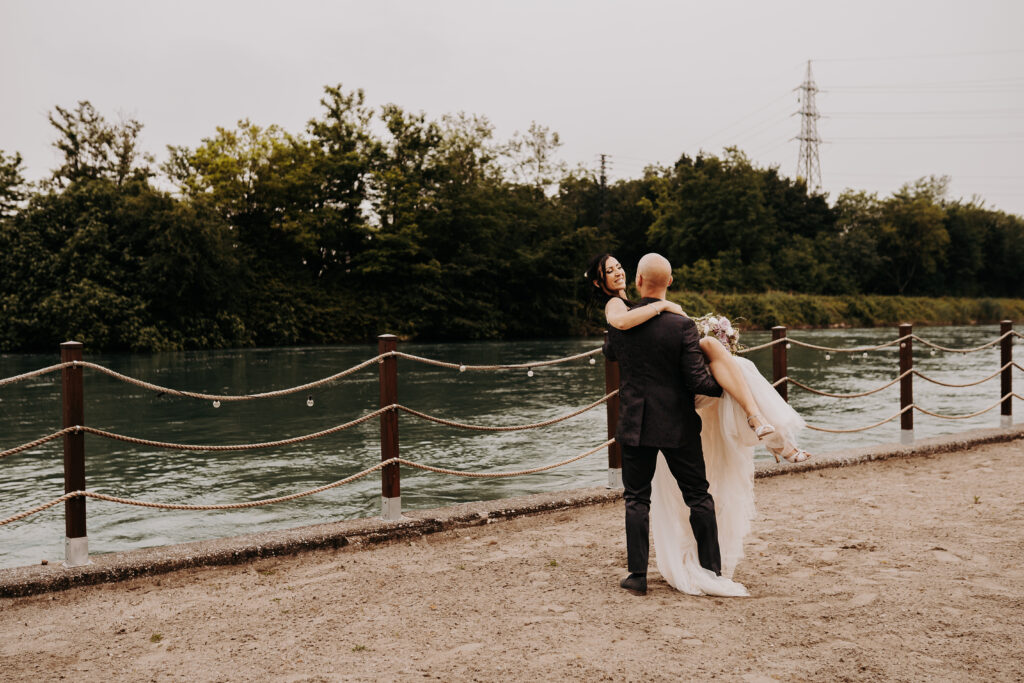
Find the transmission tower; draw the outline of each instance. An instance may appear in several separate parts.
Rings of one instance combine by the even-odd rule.
[[[800,145],[797,166],[797,176],[805,179],[810,192],[820,192],[822,186],[819,153],[819,145],[821,141],[817,131],[817,119],[821,117],[816,108],[815,97],[818,89],[813,79],[810,60],[808,60],[805,80],[797,89],[800,93],[798,99],[800,103],[801,129],[796,139],[800,140]]]
[[[608,154],[600,154],[600,174],[599,178],[600,196],[600,228],[607,228],[607,162]]]

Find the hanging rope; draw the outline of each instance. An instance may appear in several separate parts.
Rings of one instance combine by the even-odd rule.
[[[59,431],[11,449],[0,452],[0,459],[25,451],[53,440],[75,431],[77,427],[68,427]]]
[[[484,432],[507,432],[527,430],[549,426],[573,418],[594,408],[618,394],[618,389],[586,406],[570,413],[537,423],[505,426],[489,426],[465,424],[430,415],[398,404],[393,404],[379,409],[350,422],[317,432],[281,440],[246,444],[221,445],[183,444],[151,440],[123,435],[87,426],[71,426],[31,442],[0,452],[0,459],[38,446],[73,432],[83,432],[109,439],[156,448],[190,451],[242,451],[281,447],[328,436],[360,424],[391,410],[399,410],[429,421],[453,427]]]
[[[950,383],[944,382],[927,376],[915,370],[914,374],[924,380],[941,386],[953,388],[963,388],[977,385],[983,383],[1001,375],[1004,370],[1011,367],[1015,367],[1019,369],[1024,369],[1013,361],[1006,364],[996,372],[983,379],[974,382],[962,384]]]
[[[808,424],[807,427],[812,430],[831,433],[848,433],[868,430],[886,423],[898,417],[909,410],[913,409],[933,417],[950,420],[959,420],[973,418],[987,412],[1000,405],[1009,398],[1015,398],[1024,400],[1024,396],[1011,392],[1003,396],[996,402],[984,409],[976,412],[964,415],[949,415],[937,413],[926,409],[915,404],[911,404],[903,408],[898,412],[890,417],[870,425],[852,429],[832,429],[820,427]]]
[[[791,378],[785,378],[788,382],[795,385],[808,392],[823,396],[842,399],[862,397],[879,392],[895,384],[911,373],[917,374],[915,370],[907,370],[896,378],[883,385],[864,392],[845,394],[838,394],[820,391]]]
[[[789,339],[784,337],[785,338],[776,339],[764,344],[752,347],[748,347],[738,350],[736,354],[741,355],[773,346],[779,343],[785,342]]]
[[[396,351],[391,351],[374,357],[333,375],[301,385],[274,391],[240,395],[227,395],[188,391],[166,387],[125,375],[101,365],[86,361],[68,361],[19,375],[0,380],[0,386],[17,382],[61,370],[67,367],[80,367],[92,369],[124,382],[150,391],[173,396],[224,402],[236,402],[279,397],[307,391],[329,384],[361,370],[388,357],[397,357],[439,367],[463,370],[478,370],[528,369],[555,365],[587,358],[601,353],[602,348],[598,347],[585,352],[561,358],[525,363],[489,365],[464,365],[436,360]]]
[[[537,423],[509,426],[485,426],[465,424],[429,415],[401,405],[395,406],[399,410],[423,419],[451,427],[484,432],[508,432],[526,430],[548,426],[582,414],[607,401],[618,393],[617,389],[589,405],[568,414]]]
[[[570,356],[551,360],[525,363],[488,365],[467,365],[436,360],[397,351],[392,353],[397,357],[437,367],[470,371],[488,371],[510,369],[528,369],[559,364],[590,357],[601,353],[603,347],[598,347],[588,351]]]
[[[978,347],[960,348],[952,348],[939,345],[924,339],[915,335],[910,335],[912,338],[929,347],[946,352],[959,353],[972,353],[986,349],[998,344],[1004,339],[1013,334],[1020,334],[1011,330],[1003,334],[994,340]]]
[[[331,376],[305,384],[289,388],[274,391],[243,395],[219,395],[173,389],[154,384],[125,375],[100,365],[89,362],[75,362],[81,365],[101,372],[121,381],[152,391],[173,396],[224,402],[236,402],[279,397],[310,390],[329,384],[365,368],[392,354],[381,354]]]
[[[870,425],[851,429],[835,429],[820,427],[808,424],[807,427],[815,431],[831,433],[850,433],[869,430],[891,421],[909,410],[913,409],[915,406],[912,404],[905,407],[890,417]]]
[[[885,343],[873,346],[839,348],[816,345],[790,338],[786,338],[789,343],[809,349],[839,353],[858,353],[874,351],[878,350],[899,344],[913,337],[913,335],[906,335]]]
[[[477,472],[459,471],[436,467],[399,458],[391,458],[343,479],[312,489],[284,496],[237,503],[199,505],[152,502],[112,496],[90,491],[78,491],[67,493],[62,496],[0,521],[0,526],[6,525],[42,511],[76,497],[87,497],[122,504],[153,508],[176,510],[221,510],[249,508],[289,501],[321,492],[346,484],[364,477],[390,464],[399,464],[427,471],[457,476],[477,478],[503,478],[527,475],[560,467],[589,456],[614,443],[615,439],[609,439],[598,446],[576,456],[554,463],[533,468],[508,472]]]
[[[50,366],[26,373],[2,379],[0,379],[0,387],[10,384],[36,377],[63,369],[63,368],[72,366],[72,362],[69,361]]]
[[[183,444],[150,440],[123,435],[98,429],[88,426],[71,426],[37,440],[0,453],[0,459],[42,444],[72,432],[84,432],[109,439],[158,448],[188,451],[238,451],[264,449],[290,445],[323,437],[339,432],[367,421],[384,413],[396,409],[397,405],[391,405],[379,409],[352,421],[314,433],[276,441],[245,444],[223,445]]]
[[[925,414],[938,418],[950,420],[959,420],[972,418],[987,412],[1000,405],[1008,398],[1024,398],[1015,393],[1011,392],[1006,394],[993,404],[982,410],[966,415],[946,415],[933,412],[915,405],[914,407],[919,411]]]

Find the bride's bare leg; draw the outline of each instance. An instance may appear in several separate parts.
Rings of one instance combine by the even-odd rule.
[[[755,400],[738,365],[732,356],[721,343],[711,337],[703,337],[700,341],[700,346],[708,363],[711,373],[724,390],[732,396],[740,405],[748,417],[760,416],[760,409]],[[757,423],[754,428],[761,426]]]

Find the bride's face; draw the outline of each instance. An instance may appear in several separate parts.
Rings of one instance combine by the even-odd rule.
[[[604,289],[609,293],[613,294],[624,291],[626,287],[626,275],[620,263],[613,257],[609,257],[605,263],[604,268]]]

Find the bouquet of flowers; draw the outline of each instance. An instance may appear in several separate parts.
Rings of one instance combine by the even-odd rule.
[[[709,336],[718,340],[733,356],[742,348],[739,343],[739,331],[733,327],[729,319],[712,313],[693,319],[702,338]]]

